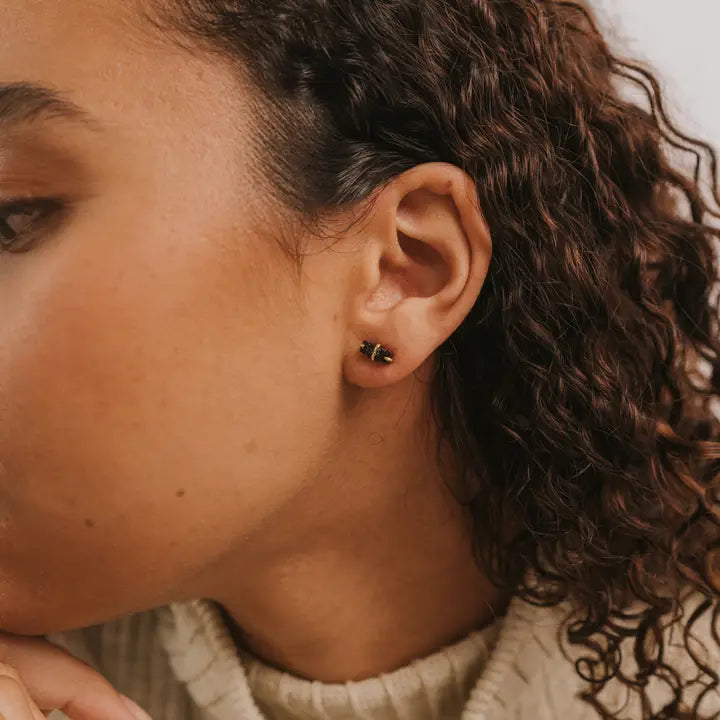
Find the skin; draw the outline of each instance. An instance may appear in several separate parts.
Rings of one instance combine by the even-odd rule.
[[[492,253],[490,237],[467,175],[445,162],[416,166],[381,191],[368,220],[342,233],[331,251],[320,235],[304,237],[308,252],[300,284],[277,239],[293,220],[269,195],[253,162],[252,91],[218,61],[164,44],[124,0],[4,0],[0,8],[0,82],[34,82],[57,89],[97,119],[95,130],[75,121],[36,119],[0,132],[0,201],[31,195],[69,197],[71,213],[21,252],[0,253],[0,628],[9,633],[39,634],[81,627],[174,601],[206,596],[221,602],[258,656],[299,675],[329,682],[361,678],[391,670],[488,622],[505,605],[472,560],[467,521],[444,486],[454,478],[452,458],[438,467],[426,401],[436,348],[460,325],[482,289]],[[392,365],[373,364],[358,351],[364,339],[380,341],[396,353]]]

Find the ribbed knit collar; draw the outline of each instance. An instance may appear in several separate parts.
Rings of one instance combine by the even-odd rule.
[[[451,717],[467,720],[484,720],[489,702],[495,696],[502,678],[514,660],[522,641],[531,631],[533,609],[515,597],[511,602],[505,616],[486,628],[472,632],[457,642],[392,672],[356,682],[325,683],[303,679],[272,667],[237,646],[216,604],[204,599],[173,603],[163,608],[159,630],[174,673],[186,686],[195,703],[219,720],[337,720],[341,718],[371,718],[375,720],[444,720]]]
[[[470,633],[459,641],[393,671],[363,680],[340,683],[323,683],[300,678],[272,667],[245,651],[239,651],[244,663],[250,687],[256,701],[268,717],[292,720],[326,720],[330,718],[371,718],[375,720],[399,720],[406,717],[415,720],[438,720],[460,716],[470,691],[475,684],[496,644],[502,622],[501,618],[484,629]]]

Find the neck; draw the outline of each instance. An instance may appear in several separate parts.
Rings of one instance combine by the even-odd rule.
[[[346,429],[342,452],[287,505],[274,515],[264,531],[244,540],[243,548],[216,567],[208,596],[220,603],[235,630],[237,643],[266,662],[301,677],[326,682],[358,680],[391,671],[454,642],[472,630],[482,628],[504,611],[507,600],[483,575],[472,556],[469,519],[447,488],[447,472],[441,474],[434,452],[435,445],[416,431],[423,410],[412,392],[400,403],[388,393],[360,411],[356,404],[351,415],[356,427]]]

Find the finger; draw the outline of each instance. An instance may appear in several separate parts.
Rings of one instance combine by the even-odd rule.
[[[85,662],[75,657],[63,648],[53,644],[43,638],[0,634],[0,662],[10,665],[17,671],[30,696],[39,708],[46,710],[59,709],[74,720],[137,720],[122,700],[120,695],[106,679]]]
[[[0,717],[9,720],[44,720],[44,717],[40,711],[29,696],[22,684],[13,677],[3,671],[0,674]],[[4,666],[0,666],[0,669],[4,670]]]
[[[16,682],[25,695],[28,706],[32,712],[34,720],[46,720],[44,715],[32,699],[16,669],[9,665],[0,662],[0,676],[7,676]]]

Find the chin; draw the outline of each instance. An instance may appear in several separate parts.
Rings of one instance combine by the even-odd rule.
[[[40,635],[57,631],[64,625],[62,614],[55,611],[51,599],[44,597],[42,593],[36,590],[8,586],[4,580],[0,592],[0,632],[28,636]]]
[[[31,612],[13,612],[4,607],[0,606],[0,632],[18,635],[24,635],[31,636],[40,635],[54,631],[53,625],[48,618],[31,614]]]

